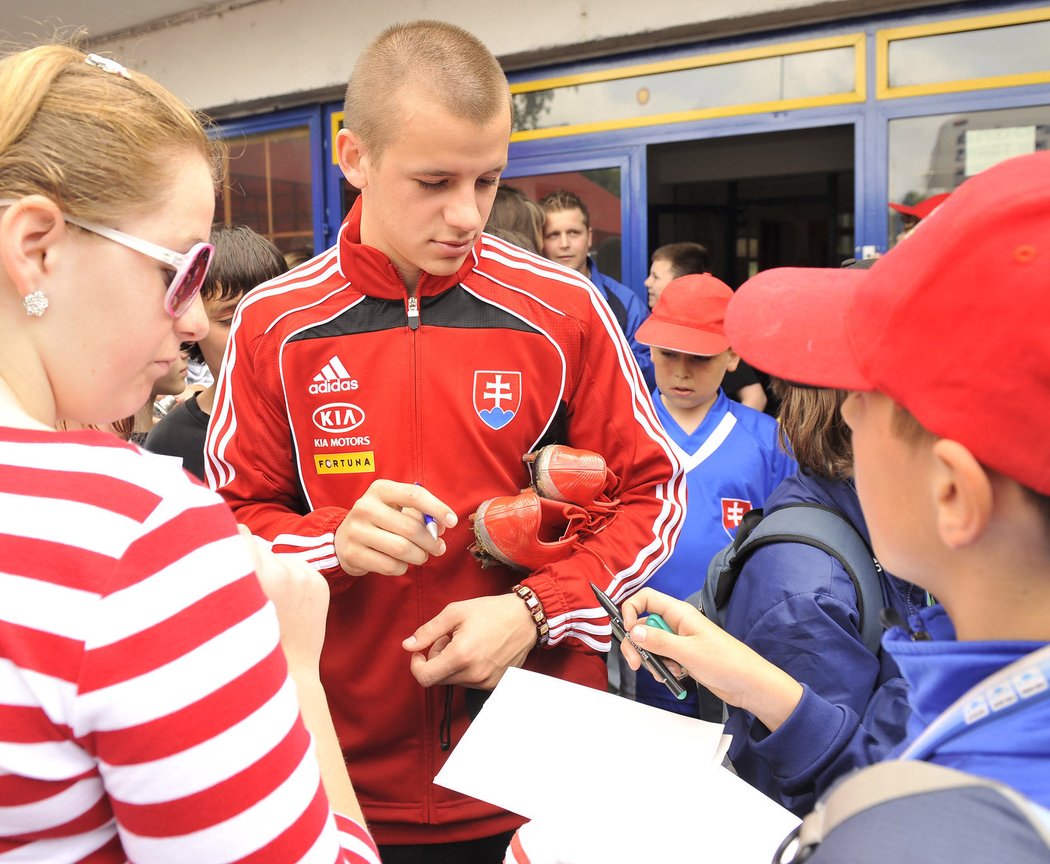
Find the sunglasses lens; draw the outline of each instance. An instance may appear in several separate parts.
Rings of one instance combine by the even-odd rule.
[[[176,275],[168,289],[167,303],[170,314],[176,318],[186,313],[202,286],[212,259],[213,247],[208,244],[200,244],[191,251],[191,260]]]

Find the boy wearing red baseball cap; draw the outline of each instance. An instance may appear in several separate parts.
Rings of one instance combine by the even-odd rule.
[[[888,206],[901,216],[902,229],[896,238],[898,242],[910,235],[921,221],[932,213],[947,200],[951,193],[945,192],[932,195],[911,205],[890,202]]]
[[[733,293],[729,286],[709,274],[682,276],[666,284],[649,318],[637,330],[637,341],[650,347],[657,388],[653,395],[656,412],[687,473],[688,503],[686,519],[675,551],[647,584],[678,599],[687,597],[702,588],[708,560],[732,539],[746,511],[763,507],[771,491],[796,469],[795,461],[778,446],[776,421],[769,416],[731,400],[722,389],[723,377],[737,366],[738,358],[725,334],[724,317]],[[686,700],[677,701],[647,673],[636,677],[636,701],[696,717],[699,711],[695,687]]]
[[[921,609],[885,635],[883,642],[909,683],[912,713],[901,758],[920,759],[1007,784],[1045,807],[1050,805],[1050,488],[1050,271],[1050,153],[1042,152],[1005,161],[964,183],[911,236],[868,270],[775,269],[758,274],[739,290],[727,313],[726,330],[736,349],[758,368],[800,384],[852,390],[841,412],[852,430],[857,488],[877,556],[896,575],[926,588],[942,605]],[[753,712],[771,730],[788,720],[801,695],[801,686],[688,607],[645,589],[624,604],[624,617],[633,637],[651,651],[674,659],[727,701]],[[676,634],[633,625],[647,612],[659,612]],[[638,657],[624,647],[632,666]]]

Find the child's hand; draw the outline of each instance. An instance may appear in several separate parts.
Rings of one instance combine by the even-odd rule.
[[[325,632],[329,595],[328,583],[318,571],[289,556],[277,555],[255,541],[246,527],[237,526],[247,545],[261,586],[267,597],[275,606],[280,627],[280,639],[292,676],[303,675],[316,676]]]
[[[647,588],[623,602],[622,612],[626,629],[637,644],[651,652],[674,661],[685,668],[689,675],[728,703],[751,712],[772,731],[779,727],[795,708],[802,694],[802,687],[795,680],[709,620],[692,605]],[[658,613],[671,628],[673,633],[639,623],[639,619],[652,612]],[[637,670],[642,660],[626,639],[621,645],[621,650],[631,668]]]

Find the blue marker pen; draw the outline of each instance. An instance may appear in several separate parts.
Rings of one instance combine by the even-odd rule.
[[[424,522],[426,529],[433,539],[437,540],[439,532],[436,520],[428,514],[423,514]]]

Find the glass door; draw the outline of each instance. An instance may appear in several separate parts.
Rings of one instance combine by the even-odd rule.
[[[648,271],[646,243],[646,215],[644,206],[638,205],[645,200],[641,187],[644,175],[645,148],[593,149],[574,148],[570,151],[538,154],[526,143],[512,145],[508,167],[503,177],[503,185],[515,187],[537,203],[551,191],[566,190],[575,193],[588,207],[592,232],[591,255],[600,271],[627,285],[645,302],[646,292],[643,283]]]

